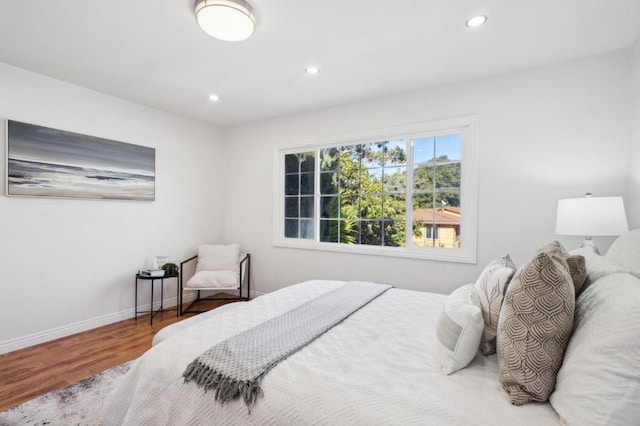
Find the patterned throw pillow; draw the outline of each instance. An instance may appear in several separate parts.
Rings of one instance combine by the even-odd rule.
[[[489,355],[496,352],[496,339],[498,319],[505,291],[517,268],[508,254],[492,261],[486,266],[474,284],[481,304],[484,323],[484,328],[480,346],[481,350],[484,355]]]
[[[568,265],[574,288],[576,296],[580,291],[586,281],[587,277],[586,259],[580,255],[570,255],[565,258]]]
[[[538,253],[546,253],[559,256],[567,262],[574,287],[576,296],[579,293],[587,278],[587,271],[585,258],[580,255],[570,255],[558,240],[553,242],[545,246],[538,251]]]
[[[436,335],[438,343],[437,352],[437,358],[443,373],[450,374],[467,366],[477,354],[484,325],[480,304],[473,283],[458,288],[447,297],[444,308],[436,325]]]
[[[562,363],[565,349],[572,331],[575,305],[575,292],[567,263],[559,256],[543,252],[537,255],[517,272],[507,290],[498,322],[497,350],[500,382],[507,393],[512,404],[521,405],[530,401],[547,401],[554,388],[557,373]]]

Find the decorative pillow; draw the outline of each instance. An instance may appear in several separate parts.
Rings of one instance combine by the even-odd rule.
[[[569,254],[582,256],[585,258],[588,282],[591,283],[604,276],[616,273],[629,273],[628,269],[608,258],[598,254],[590,247],[582,247],[582,248],[571,250]]]
[[[196,269],[196,273],[202,271],[217,271],[224,270],[237,272],[239,269],[239,244],[232,244],[230,245],[201,245],[198,250],[198,259]]]
[[[619,273],[604,276],[586,288],[576,301],[575,327],[564,357],[564,361],[557,376],[556,388],[550,398],[550,403],[567,425],[638,425],[640,417],[640,280],[628,274]]]
[[[554,388],[557,373],[562,363],[564,352],[572,331],[575,302],[574,288],[566,261],[558,256],[547,253],[540,253],[519,269],[508,288],[505,296],[498,323],[497,350],[500,382],[507,393],[512,404],[521,405],[530,401],[546,401]]]
[[[569,255],[564,259],[567,263],[574,287],[574,294],[578,294],[586,281],[587,275],[586,261],[584,257],[580,255]]]
[[[472,282],[457,289],[449,295],[445,302],[444,308],[437,322],[436,329],[436,334],[438,342],[437,358],[442,370],[445,374],[450,374],[467,366],[473,359],[478,351],[484,325],[480,303]]]
[[[607,258],[628,269],[632,275],[640,278],[640,228],[631,231],[618,237],[609,248],[605,256]]]
[[[516,271],[516,267],[508,254],[495,259],[486,266],[478,278],[475,283],[475,288],[480,301],[484,323],[484,328],[480,348],[484,355],[489,355],[496,352],[496,337],[498,320],[504,294],[508,284]]]
[[[581,255],[570,255],[558,241],[553,241],[553,242],[545,246],[538,251],[538,253],[547,253],[559,256],[565,260],[569,266],[569,270],[575,290],[575,294],[578,294],[585,282],[587,277],[587,273],[586,269],[585,260]]]
[[[188,281],[185,288],[237,288],[239,285],[239,275],[233,271],[224,270],[220,271],[208,271],[204,270],[195,273]]]

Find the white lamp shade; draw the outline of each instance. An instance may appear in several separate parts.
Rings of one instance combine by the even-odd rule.
[[[558,201],[556,229],[556,234],[561,235],[604,236],[613,236],[620,235],[628,231],[628,226],[622,197],[587,197],[583,198],[563,199]]]
[[[253,34],[255,27],[255,20],[251,6],[243,0],[197,0],[195,8],[196,19],[199,26],[208,34],[216,38],[226,41],[241,41],[247,39]]]

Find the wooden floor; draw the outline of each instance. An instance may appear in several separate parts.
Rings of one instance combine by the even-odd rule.
[[[137,320],[130,319],[6,354],[0,356],[0,412],[34,398],[138,357],[151,347],[152,338],[161,328],[194,315],[189,313],[178,319],[175,311],[165,311],[156,315],[150,327],[148,315],[139,316]],[[198,309],[212,309],[226,303],[222,301],[202,301],[197,304]]]

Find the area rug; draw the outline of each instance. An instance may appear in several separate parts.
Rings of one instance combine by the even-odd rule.
[[[58,390],[49,393],[24,403],[6,411],[0,412],[0,426],[47,425],[101,425],[104,417],[104,403],[110,393],[116,386],[130,368],[134,361],[131,361],[92,376]]]

